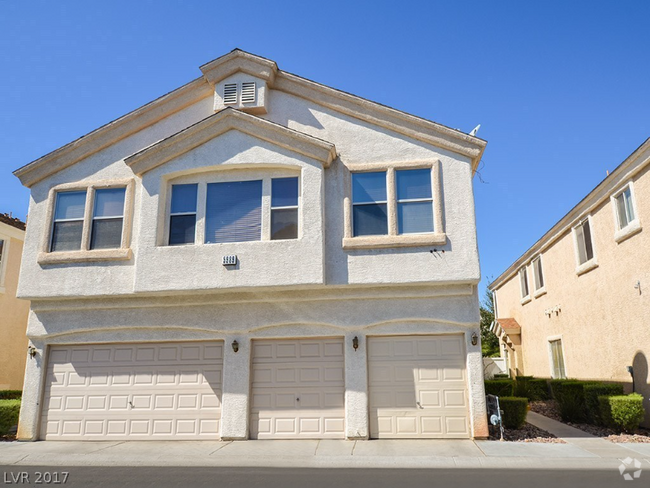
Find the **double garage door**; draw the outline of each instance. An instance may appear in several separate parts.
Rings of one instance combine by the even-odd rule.
[[[125,440],[130,439],[216,439],[220,435],[223,342],[185,342],[72,346],[53,346],[50,351],[43,406],[41,437],[47,439]],[[398,336],[368,338],[368,365],[370,430],[371,438],[469,437],[464,350],[462,336]],[[345,438],[345,392],[343,338],[327,339],[253,340],[252,345],[250,433],[253,439]]]

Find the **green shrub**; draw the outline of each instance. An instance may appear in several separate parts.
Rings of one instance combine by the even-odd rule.
[[[18,423],[21,401],[18,399],[13,399],[9,400],[0,400],[0,436],[8,433],[10,429]]]
[[[544,400],[548,398],[548,385],[546,380],[542,379],[537,379],[531,376],[517,376],[515,382],[514,396],[519,397],[526,397],[530,401]]]
[[[514,429],[520,429],[524,424],[526,419],[528,408],[528,398],[510,397],[499,397],[499,403],[500,409],[503,411],[502,416],[502,421],[505,428]]]
[[[637,393],[633,393],[629,395],[603,396],[598,397],[600,409],[601,418],[605,424],[613,428],[620,429],[625,432],[630,433],[635,432],[638,428],[645,415],[645,411],[643,405],[643,396]]]
[[[493,379],[509,379],[509,375],[505,373],[497,373],[499,374],[494,374]]]
[[[496,380],[489,380],[485,381],[485,389],[486,395],[490,394],[495,395],[499,397],[512,397],[514,394],[514,388],[515,384],[514,380],[508,379],[500,379]]]
[[[594,384],[594,382],[586,382],[574,380],[554,380],[550,381],[553,398],[557,401],[561,417],[563,421],[580,423],[587,419],[584,391],[584,386],[588,384]]]
[[[21,399],[22,395],[22,390],[0,390],[0,400],[17,399]]]
[[[624,390],[622,385],[618,384],[596,383],[583,386],[587,418],[588,422],[596,424],[603,424],[600,413],[600,408],[599,397],[604,396],[620,396],[624,394]]]

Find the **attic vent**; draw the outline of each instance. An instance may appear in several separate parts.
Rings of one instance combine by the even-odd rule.
[[[225,84],[224,87],[224,93],[223,100],[224,104],[237,104],[237,84]]]
[[[256,86],[255,82],[244,82],[242,84],[242,88],[241,103],[254,103],[256,95]]]

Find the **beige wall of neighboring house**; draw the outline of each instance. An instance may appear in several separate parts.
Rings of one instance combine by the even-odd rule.
[[[650,142],[646,141],[542,238],[489,286],[494,293],[497,319],[513,318],[520,327],[520,333],[506,333],[500,324],[494,327],[506,345],[511,372],[547,378],[558,374],[553,368],[553,358],[550,342],[561,338],[565,375],[570,378],[591,379],[627,383],[631,391],[631,378],[626,366],[634,367],[636,390],[644,394],[646,411],[650,413],[648,363],[650,355],[650,228],[650,155]],[[589,216],[594,258],[581,266],[578,262],[577,236],[573,226]],[[620,230],[615,196],[630,186],[635,220]],[[542,290],[536,291],[534,259],[541,255],[544,283]],[[530,297],[522,298],[520,270],[526,267]]]
[[[21,390],[23,386],[28,341],[26,335],[26,330],[29,311],[29,301],[16,298],[21,259],[24,239],[24,223],[5,214],[0,214],[0,238],[2,249],[0,260],[0,390],[11,389]]]

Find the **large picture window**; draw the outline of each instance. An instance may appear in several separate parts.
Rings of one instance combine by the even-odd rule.
[[[262,180],[213,183],[207,184],[205,243],[217,243],[255,241],[261,240]]]

